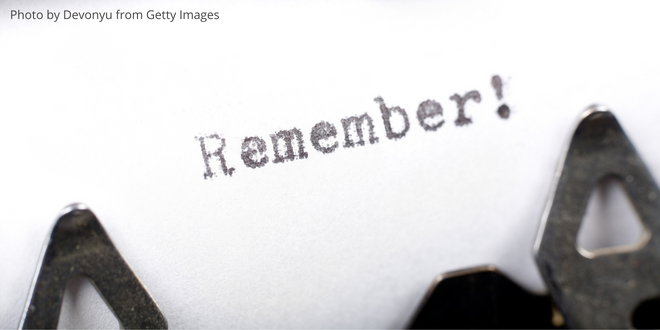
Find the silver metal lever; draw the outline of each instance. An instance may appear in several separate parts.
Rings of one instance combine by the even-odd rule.
[[[71,277],[80,274],[87,276],[117,318],[122,328],[137,329],[167,329],[167,321],[149,294],[116,249],[95,215],[83,204],[75,204],[66,208],[56,222],[43,252],[29,296],[20,327],[24,329],[52,329],[57,327],[62,301],[67,283]]]
[[[592,106],[585,111],[569,143],[563,153],[543,217],[535,245],[536,260],[551,296],[565,318],[568,326],[578,328],[632,328],[632,315],[636,307],[644,300],[660,296],[660,192],[650,173],[612,113],[600,106]],[[613,176],[618,178],[644,225],[646,232],[637,244],[621,249],[611,249],[600,254],[583,253],[577,245],[577,235],[591,193],[599,180],[606,176]]]

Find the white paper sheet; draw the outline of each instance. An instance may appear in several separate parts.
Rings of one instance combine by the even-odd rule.
[[[659,178],[660,64],[658,2],[381,2],[363,1],[341,2],[123,2],[46,1],[33,3],[5,1],[0,4],[0,149],[3,153],[0,179],[3,204],[0,232],[0,328],[18,328],[42,245],[58,212],[72,202],[86,203],[99,218],[115,245],[158,304],[172,328],[398,328],[406,325],[435,276],[445,271],[492,263],[526,288],[541,294],[545,289],[532,257],[533,242],[561,148],[583,108],[596,102],[611,108],[651,171]],[[218,20],[64,20],[11,20],[11,10],[32,11],[200,11],[220,13]],[[60,325],[118,327],[116,319],[100,316],[88,323],[90,315],[108,315],[99,299],[84,305],[66,303]],[[366,113],[373,118],[377,143],[345,149],[342,119]],[[307,158],[276,163],[270,134],[295,128],[302,132]],[[217,177],[204,179],[205,167],[198,137],[214,134],[226,139],[225,158],[234,175],[225,177],[217,161],[213,164]],[[388,140],[377,97],[389,107],[405,108],[411,126],[403,138]],[[313,126],[323,120],[337,127],[338,149],[326,155],[314,149],[309,136]],[[255,136],[265,139],[269,162],[261,168],[248,168],[241,157],[243,139]],[[421,102],[431,99],[442,104],[444,125],[435,131],[424,131],[415,115]],[[450,96],[478,90],[482,101],[467,101],[464,111],[473,124],[456,127],[457,105]],[[67,293],[92,301],[93,290],[83,282]],[[494,74],[503,78],[503,98],[499,101],[490,80]],[[510,106],[510,117],[502,120],[495,111],[503,104]]]

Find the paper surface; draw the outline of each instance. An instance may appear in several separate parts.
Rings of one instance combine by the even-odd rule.
[[[658,4],[654,2],[203,2],[88,2],[58,1],[31,3],[7,1],[0,4],[0,139],[3,212],[0,230],[0,328],[17,328],[43,245],[58,211],[75,202],[86,203],[98,217],[116,246],[155,300],[172,328],[404,328],[435,277],[443,272],[491,263],[529,290],[546,292],[532,256],[532,246],[562,147],[582,110],[594,102],[610,107],[655,177],[659,179],[660,67]],[[26,11],[164,11],[219,12],[218,20],[59,20],[11,20],[11,9]],[[61,320],[67,327],[90,326],[86,315],[107,315],[90,286],[78,283],[76,291],[93,305],[65,304]],[[301,158],[295,138],[295,159],[276,163],[271,133],[299,128],[307,158]],[[346,147],[342,119],[366,113],[372,118],[376,143],[370,143],[365,125],[363,146]],[[199,138],[215,134],[226,141],[223,156],[233,175],[225,175],[217,157],[210,160],[215,177],[208,179]],[[381,96],[387,108],[401,107],[409,118],[409,129],[400,139],[389,139],[377,96]],[[245,137],[263,138],[269,160],[263,167],[249,168],[241,156]],[[324,120],[336,128],[337,149],[327,154],[313,148],[311,129]],[[442,105],[444,125],[435,130],[424,130],[416,116],[420,103],[431,99]],[[470,124],[457,127],[458,103],[449,97],[478,90],[480,101],[468,100],[463,107]],[[93,326],[118,328],[117,320],[99,316]],[[499,100],[491,83],[493,75],[501,76],[503,98]],[[400,133],[404,126],[398,111],[391,116],[393,130]],[[511,109],[505,120],[496,111],[504,103]]]

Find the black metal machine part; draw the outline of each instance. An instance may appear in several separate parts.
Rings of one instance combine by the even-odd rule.
[[[410,325],[411,328],[542,328],[563,327],[586,328],[660,328],[660,234],[660,191],[646,166],[612,113],[604,107],[595,105],[585,110],[563,151],[542,219],[534,249],[536,261],[549,292],[549,296],[537,296],[525,291],[491,266],[481,267],[441,275],[434,283]],[[604,248],[597,251],[588,251],[577,245],[577,233],[585,213],[589,195],[599,180],[605,177],[614,177],[619,179],[644,227],[642,238],[636,243],[624,246]]]
[[[409,326],[412,329],[457,328],[526,328],[545,329],[562,327],[564,324],[561,315],[553,308],[550,296],[540,296],[529,293],[491,266],[485,266],[441,275],[434,283],[428,293]]]
[[[74,276],[81,275],[87,276],[117,318],[122,328],[137,329],[167,329],[167,321],[152,298],[117,250],[97,218],[84,204],[74,204],[66,208],[56,222],[44,250],[39,267],[35,276],[21,324],[22,329],[50,329],[57,328],[62,301],[67,282]]]
[[[483,266],[440,275],[434,282],[407,328],[414,329],[561,329],[567,328],[563,315],[555,306],[549,295],[536,295],[527,291],[515,283],[492,266]],[[633,326],[638,329],[660,329],[660,297],[645,301],[638,305],[630,317]]]

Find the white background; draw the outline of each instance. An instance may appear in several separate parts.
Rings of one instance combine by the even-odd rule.
[[[118,249],[161,308],[171,328],[394,328],[406,326],[434,277],[443,272],[485,264],[494,264],[523,286],[538,293],[546,291],[532,258],[532,245],[560,151],[582,109],[596,102],[611,108],[655,177],[660,174],[660,155],[656,143],[660,137],[660,26],[658,2],[406,2],[400,1],[302,2],[142,2],[4,1],[0,5],[0,206],[0,328],[18,327],[42,246],[57,213],[69,203],[84,202],[96,213]],[[156,10],[219,11],[218,21],[46,21],[10,21],[11,9],[47,11]],[[340,119],[367,112],[374,118],[379,143],[323,155],[308,140],[312,126],[323,119],[334,124],[342,135]],[[294,127],[302,129],[309,158],[250,170],[240,160],[240,145],[244,137],[260,136],[268,142],[269,158],[273,158],[269,134]],[[61,321],[67,326],[119,326],[88,284],[77,282],[67,294]],[[196,136],[218,133],[227,138],[227,162],[237,170],[234,176],[203,180],[204,164]],[[412,128],[402,140],[387,140],[375,97],[381,95],[388,105],[406,109]],[[442,103],[446,124],[436,132],[425,132],[414,117],[419,104],[430,98]],[[448,97],[478,89],[483,101],[465,105],[473,125],[455,127],[456,105]],[[504,79],[504,100],[498,101],[489,79],[496,73]],[[511,117],[504,121],[494,112],[503,101],[511,107]]]

